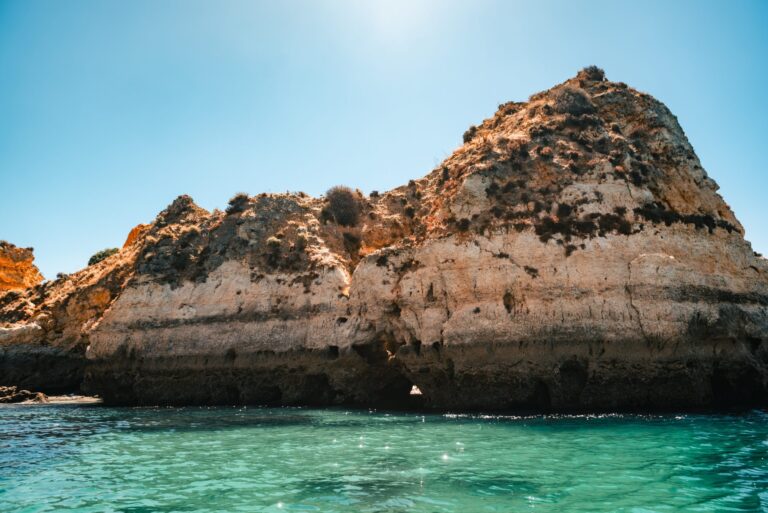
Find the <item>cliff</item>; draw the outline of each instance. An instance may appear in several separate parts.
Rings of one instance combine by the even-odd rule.
[[[117,254],[71,275],[59,275],[56,280],[46,281],[25,289],[0,293],[0,385],[9,385],[49,393],[65,393],[79,390],[84,377],[85,351],[88,345],[88,334],[110,304],[123,289],[132,273],[138,246],[126,246]]]
[[[503,103],[495,115],[464,133],[464,144],[427,176],[391,191],[366,197],[347,191],[339,200],[296,194],[237,195],[226,212],[201,210],[187,195],[178,198],[150,225],[137,230],[117,255],[58,282],[0,298],[0,343],[8,363],[44,348],[78,360],[86,389],[116,404],[211,404],[220,403],[405,405],[417,399],[434,408],[576,410],[692,408],[766,404],[768,396],[768,266],[743,238],[743,229],[707,175],[673,114],[661,103],[621,83],[607,81],[598,68],[587,68],[571,79],[522,103]],[[32,386],[5,378],[6,384]],[[422,395],[408,395],[414,384]]]
[[[33,263],[34,257],[32,248],[20,248],[5,241],[0,241],[0,293],[10,290],[18,290],[33,286],[41,282],[43,278],[36,266]]]

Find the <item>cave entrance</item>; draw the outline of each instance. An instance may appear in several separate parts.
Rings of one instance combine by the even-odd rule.
[[[425,404],[425,397],[419,387],[411,381],[398,365],[398,369],[393,367],[388,369],[385,386],[380,389],[374,404],[377,407],[396,410],[411,410],[423,408]]]
[[[410,379],[403,363],[397,356],[398,349],[405,344],[399,341],[390,332],[380,332],[372,339],[370,343],[352,346],[353,351],[368,365],[367,373],[367,379],[369,406],[398,410],[406,410],[422,408],[425,402],[425,397],[417,385]]]

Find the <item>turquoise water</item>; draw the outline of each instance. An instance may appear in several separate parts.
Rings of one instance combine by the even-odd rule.
[[[95,406],[40,406],[0,406],[0,512],[279,512],[283,511],[360,512],[627,512],[768,511],[768,414],[759,412],[741,415],[527,417],[400,414],[336,410],[235,408],[165,408],[117,409]]]

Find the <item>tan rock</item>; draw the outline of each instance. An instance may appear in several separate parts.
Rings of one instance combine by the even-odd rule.
[[[0,241],[0,292],[10,290],[21,290],[36,285],[41,282],[43,278],[36,266],[33,263],[34,257],[32,248],[19,248],[5,241]]]
[[[573,410],[689,408],[764,405],[768,399],[768,267],[743,238],[743,230],[703,168],[673,115],[659,102],[591,69],[523,103],[505,103],[494,116],[465,134],[465,144],[425,177],[383,194],[361,199],[357,226],[338,226],[324,212],[326,201],[301,194],[241,195],[226,213],[205,211],[181,195],[120,252],[119,264],[103,263],[89,275],[85,270],[34,297],[28,294],[0,307],[0,318],[9,323],[4,348],[31,347],[36,330],[14,331],[35,321],[53,348],[87,348],[84,386],[114,404],[266,403],[293,404],[421,405],[435,408]]]

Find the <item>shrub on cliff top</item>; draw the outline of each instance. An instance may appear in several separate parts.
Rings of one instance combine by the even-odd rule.
[[[473,125],[474,126],[470,126],[468,130],[463,134],[463,141],[465,144],[470,142],[476,135],[478,130],[478,127]]]
[[[579,74],[581,76],[588,80],[599,82],[605,80],[605,74],[604,70],[594,65],[590,65],[582,69]]]
[[[325,197],[327,204],[323,209],[321,215],[324,220],[333,220],[338,224],[342,226],[353,226],[357,224],[361,209],[359,198],[349,187],[343,186],[334,186],[326,192]]]
[[[115,254],[120,250],[117,248],[106,248],[92,255],[88,261],[88,266],[90,266],[100,262],[110,256]]]
[[[558,89],[553,93],[554,103],[554,107],[556,111],[562,114],[567,114],[578,115],[595,113],[596,109],[586,92],[582,89],[570,86],[565,86]]]
[[[228,205],[226,209],[226,214],[232,214],[242,212],[246,207],[249,200],[249,196],[245,193],[241,192],[236,194],[229,200]]]

